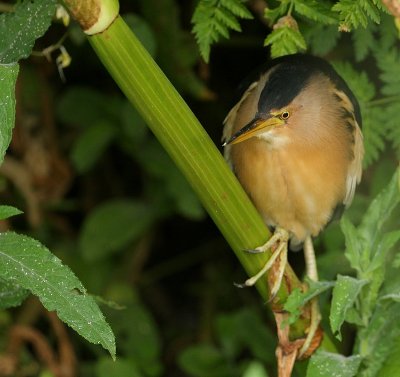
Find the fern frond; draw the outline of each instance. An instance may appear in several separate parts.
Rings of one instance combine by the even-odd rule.
[[[226,27],[239,32],[241,31],[241,28],[239,23],[237,19],[229,10],[222,8],[215,8],[215,15],[216,19],[226,26]]]
[[[326,2],[324,2],[313,0],[294,0],[294,8],[297,13],[314,21],[318,22],[322,24],[336,24],[338,21],[337,14],[330,9],[326,4]]]
[[[361,109],[363,121],[363,127],[362,129],[364,141],[365,153],[363,164],[365,168],[372,164],[373,162],[377,161],[381,153],[385,147],[385,137],[388,131],[387,129],[387,125],[382,117],[382,109],[378,107],[370,107],[365,103],[361,103]]]
[[[382,51],[378,50],[375,55],[376,60],[379,68],[381,72],[380,77],[384,85],[383,85],[381,90],[382,94],[389,96],[400,95],[400,53],[397,48],[393,48],[388,51]]]
[[[339,39],[341,35],[337,30],[337,26],[331,25],[316,24],[309,27],[304,30],[303,34],[312,53],[312,54],[316,55],[323,56],[327,54],[336,46]]]
[[[386,51],[382,49],[376,51],[375,56],[380,73],[380,78],[383,84],[381,90],[381,94],[388,96],[386,99],[391,99],[388,105],[380,108],[382,123],[386,125],[387,129],[387,139],[390,140],[398,156],[400,157],[400,120],[399,116],[400,112],[400,53],[396,47]]]
[[[284,26],[277,28],[270,33],[265,40],[264,45],[266,46],[271,45],[271,56],[274,58],[285,55],[292,54],[300,51],[304,51],[307,47],[304,38],[301,33],[297,30],[288,26]]]
[[[370,105],[376,94],[376,90],[375,87],[365,72],[358,72],[348,63],[343,62],[333,63],[335,68],[347,83],[359,101],[363,120],[362,130],[364,139],[365,153],[363,164],[365,168],[371,164],[371,163],[377,160],[380,154],[384,150],[385,144],[385,138],[387,131],[387,127],[386,123],[382,118],[382,109],[379,107],[374,107]]]
[[[278,7],[271,9],[267,7],[265,8],[264,13],[264,17],[268,22],[271,26],[281,17],[286,14],[290,3],[289,1],[281,1],[280,5]]]
[[[242,1],[222,0],[220,0],[221,5],[228,10],[234,15],[239,18],[248,19],[252,19],[253,17],[249,10],[246,8]]]
[[[243,0],[200,0],[193,15],[191,22],[194,25],[192,31],[199,46],[201,55],[206,62],[209,62],[210,49],[212,44],[218,42],[221,37],[229,38],[230,30],[241,31],[241,28],[238,19],[251,19],[253,17],[243,3]]]
[[[358,28],[353,31],[352,38],[353,41],[355,58],[357,62],[364,60],[369,53],[373,48],[376,42],[375,37],[374,39],[374,34],[377,28],[375,24],[370,22],[367,28]]]
[[[374,0],[341,0],[332,7],[332,10],[339,13],[340,24],[340,28],[343,30],[349,31],[354,28],[358,28],[360,26],[366,28],[368,24],[369,19],[376,23],[380,23],[380,10],[382,7],[380,1]]]

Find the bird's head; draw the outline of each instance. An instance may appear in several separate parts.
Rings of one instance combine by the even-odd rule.
[[[351,92],[346,85],[329,64],[320,59],[307,56],[295,55],[275,60],[275,65],[269,68],[265,74],[259,80],[256,89],[248,97],[248,101],[254,101],[254,106],[248,106],[247,108],[257,109],[256,113],[248,114],[249,122],[231,135],[224,145],[237,144],[254,137],[273,143],[279,140],[279,145],[290,142],[306,144],[317,143],[322,139],[327,140],[330,136],[335,137],[335,131],[341,123],[345,126],[350,112],[354,111],[359,119],[359,112],[358,105]]]
[[[229,144],[234,144],[239,143],[253,137],[265,134],[269,134],[278,127],[286,126],[290,117],[290,111],[286,109],[276,111],[272,111],[268,114],[263,116],[257,116],[232,136],[224,145]]]

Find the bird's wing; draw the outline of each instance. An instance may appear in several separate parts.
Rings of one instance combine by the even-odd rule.
[[[354,131],[354,160],[350,163],[346,181],[346,193],[343,203],[347,208],[351,203],[354,196],[356,185],[360,182],[362,174],[362,163],[364,152],[363,137],[359,126],[356,120],[354,120],[355,124]]]
[[[223,122],[224,125],[222,138],[222,142],[225,142],[230,139],[233,133],[233,127],[235,123],[237,113],[239,109],[248,96],[250,95],[257,86],[259,82],[257,81],[252,83],[243,95],[239,101],[230,111],[226,117]],[[230,159],[230,145],[226,145],[224,151],[224,156],[228,163],[232,166]]]

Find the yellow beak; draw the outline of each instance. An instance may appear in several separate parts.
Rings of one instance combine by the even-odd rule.
[[[230,144],[234,144],[239,143],[248,139],[254,136],[261,131],[265,132],[273,129],[277,127],[285,124],[285,121],[277,117],[273,116],[272,117],[265,119],[256,118],[242,128],[231,137],[223,146]]]

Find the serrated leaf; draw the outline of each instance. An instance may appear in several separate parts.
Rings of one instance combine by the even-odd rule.
[[[264,13],[264,17],[271,25],[275,24],[276,20],[280,17],[286,14],[288,6],[289,6],[289,2],[281,2],[279,6],[275,8],[271,9],[267,7],[265,8]]]
[[[295,53],[306,49],[306,43],[303,36],[299,31],[287,26],[283,26],[272,31],[267,37],[264,42],[265,46],[271,45],[271,56],[274,58],[286,55]]]
[[[330,314],[329,318],[332,331],[340,341],[341,339],[341,335],[340,330],[343,323],[345,319],[347,311],[353,306],[362,288],[367,282],[366,280],[361,280],[357,279],[347,276],[338,275],[337,281],[332,294],[332,301]]]
[[[358,336],[358,349],[364,354],[364,367],[360,377],[374,377],[378,375],[385,377],[387,376],[378,374],[387,359],[391,353],[400,336],[400,324],[398,319],[398,315],[400,308],[400,303],[388,300],[377,305],[373,315],[367,327],[360,329]]]
[[[23,288],[17,284],[14,284],[1,278],[0,279],[0,309],[3,309],[18,306],[23,302],[30,293],[29,290]]]
[[[393,247],[400,239],[400,230],[391,232],[384,234],[381,239],[377,246],[375,251],[370,265],[367,272],[371,272],[380,267],[384,265],[387,257],[388,253]]]
[[[56,0],[23,0],[16,5],[14,12],[0,14],[0,35],[2,36],[0,40],[0,64],[8,64],[15,63],[20,59],[28,57],[31,52],[36,39],[42,36],[50,25],[53,14],[54,16]]]
[[[381,90],[383,94],[388,96],[395,95],[400,95],[400,54],[397,48],[393,48],[388,51],[382,51],[378,50],[375,56],[378,66],[381,72],[379,76],[384,84]]]
[[[332,8],[333,11],[338,12],[341,23],[342,28],[349,30],[361,26],[365,28],[368,24],[368,20],[371,19],[378,24],[380,21],[380,15],[376,4],[372,4],[369,0],[356,1],[352,0],[339,0]]]
[[[385,222],[387,221],[395,207],[400,203],[400,191],[398,185],[398,181],[400,174],[400,169],[398,169],[393,176],[388,186],[373,200],[368,209],[359,228],[359,232],[366,241],[371,247],[377,246],[375,244]]]
[[[379,158],[380,154],[385,148],[385,137],[388,132],[387,127],[389,127],[390,119],[386,123],[385,119],[387,116],[386,112],[382,112],[382,108],[369,106],[369,103],[361,103],[361,108],[363,120],[363,127],[362,129],[364,142],[365,152],[363,163],[364,168],[368,167],[368,166]]]
[[[294,0],[294,7],[296,12],[310,19],[318,22],[324,24],[337,24],[338,20],[335,13],[331,12],[330,8],[323,2],[318,1],[314,0]]]
[[[290,313],[289,320],[289,324],[295,323],[301,314],[301,310],[308,301],[334,286],[336,282],[320,281],[316,282],[308,279],[307,282],[310,285],[307,291],[303,292],[299,289],[295,289],[289,296],[284,305],[285,310]]]
[[[337,44],[340,37],[340,33],[337,29],[337,26],[329,26],[321,24],[314,24],[303,32],[305,38],[313,54],[316,55],[323,56],[330,52]]]
[[[87,294],[85,289],[79,280],[68,267],[64,266],[58,258],[50,253],[48,249],[37,241],[29,237],[9,232],[0,234],[0,277],[11,283],[16,283],[22,287],[31,291],[34,295],[38,296],[43,305],[50,311],[57,311],[59,318],[70,326],[82,336],[92,343],[101,344],[115,358],[115,340],[112,331],[93,298]]]
[[[241,31],[241,28],[239,23],[235,17],[228,11],[220,8],[216,8],[215,11],[215,17],[224,24],[231,29],[237,31]]]
[[[361,256],[363,249],[363,245],[360,241],[360,238],[357,230],[347,217],[348,216],[343,216],[340,223],[341,229],[345,237],[346,248],[345,255],[348,260],[349,260],[351,267],[355,269],[360,272],[361,270]]]
[[[365,59],[368,54],[372,49],[374,47],[375,41],[374,35],[373,35],[376,30],[376,24],[370,23],[367,28],[358,28],[353,31],[352,37],[354,45],[354,52],[356,61],[361,61]]]
[[[7,149],[10,143],[15,120],[15,86],[19,70],[19,64],[5,65],[0,65],[0,164],[2,163]]]
[[[332,63],[335,69],[339,74],[346,82],[357,98],[361,102],[367,102],[374,98],[376,90],[373,84],[370,79],[364,71],[356,70],[350,63],[341,61],[342,62],[334,62]]]
[[[15,216],[23,213],[22,211],[14,207],[5,205],[0,205],[0,220],[3,220],[13,216]]]
[[[191,21],[194,25],[192,31],[199,46],[201,55],[207,63],[209,59],[210,47],[213,43],[218,42],[221,36],[227,38],[229,37],[229,30],[241,31],[241,28],[237,18],[249,19],[253,18],[250,12],[246,9],[241,0],[199,0]]]
[[[243,3],[242,0],[220,0],[221,5],[223,6],[230,11],[235,15],[241,18],[248,19],[253,19],[253,17],[251,13],[246,7]]]
[[[311,358],[308,366],[307,371],[306,377],[325,377],[329,376],[342,377],[353,377],[357,374],[361,361],[361,357],[358,355],[347,357],[338,354],[330,353],[322,351],[317,351]]]
[[[400,369],[400,339],[398,339],[396,343],[392,348],[381,368],[376,376],[379,377],[396,376],[398,373]]]
[[[154,215],[150,207],[140,202],[132,200],[117,199],[105,203],[95,208],[88,216],[83,224],[80,236],[79,243],[83,255],[86,260],[93,261],[102,259],[122,249],[135,241],[147,230],[154,220]]]

